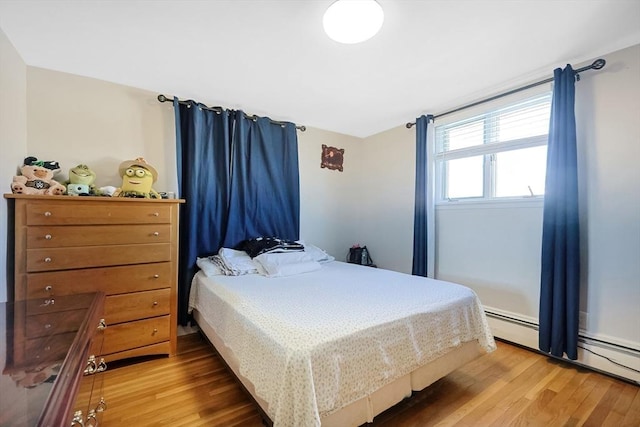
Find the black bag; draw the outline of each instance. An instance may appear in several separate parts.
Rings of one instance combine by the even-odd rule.
[[[370,257],[369,252],[366,246],[361,247],[352,247],[349,249],[348,262],[351,263],[363,265],[368,266],[372,266],[373,264],[372,258]]]

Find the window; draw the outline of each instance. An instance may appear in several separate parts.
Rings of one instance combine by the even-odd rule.
[[[435,159],[437,191],[437,200],[486,199],[541,196],[544,194],[547,144],[551,103],[551,92],[515,104],[460,121],[435,127]]]

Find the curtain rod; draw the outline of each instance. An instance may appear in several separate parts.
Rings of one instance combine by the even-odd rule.
[[[198,103],[202,108],[209,111],[222,112],[224,111],[224,108],[219,106],[209,107],[203,104]],[[158,94],[157,98],[159,102],[173,102],[173,99],[166,96],[162,94]],[[288,122],[277,121],[269,119],[271,123],[280,125],[284,125]],[[255,115],[250,115],[243,112],[247,118],[255,120],[260,117]],[[306,130],[306,126],[302,125],[301,126],[295,125],[296,129],[305,132]],[[195,102],[188,100],[186,101],[182,100],[178,100],[179,104],[190,105],[190,102]]]
[[[488,102],[525,90],[547,83],[553,82],[554,78],[552,77],[517,88],[494,96],[471,103],[433,116],[434,119],[466,109]],[[579,82],[580,78],[579,73],[585,71],[593,69],[599,70],[605,66],[606,62],[604,59],[596,59],[591,65],[580,68],[574,71]],[[407,122],[405,127],[409,129],[417,123],[414,122]]]

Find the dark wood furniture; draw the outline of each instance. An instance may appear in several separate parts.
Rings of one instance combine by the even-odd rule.
[[[101,388],[100,375],[93,374],[106,369],[104,363],[91,358],[92,352],[101,348],[104,328],[103,318],[105,294],[95,293],[17,301],[0,304],[0,359],[5,361],[0,379],[0,426],[49,426],[98,425],[100,412],[106,407]]]

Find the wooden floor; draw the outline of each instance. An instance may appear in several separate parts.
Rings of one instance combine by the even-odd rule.
[[[640,427],[640,387],[596,373],[571,366],[499,341],[497,351],[482,357],[449,375],[378,416],[370,426],[483,426],[597,426]],[[262,426],[258,408],[246,394],[210,345],[197,334],[178,337],[178,356],[158,358],[134,364],[111,365],[104,375],[104,395],[108,404],[101,423],[102,427],[133,426]]]

